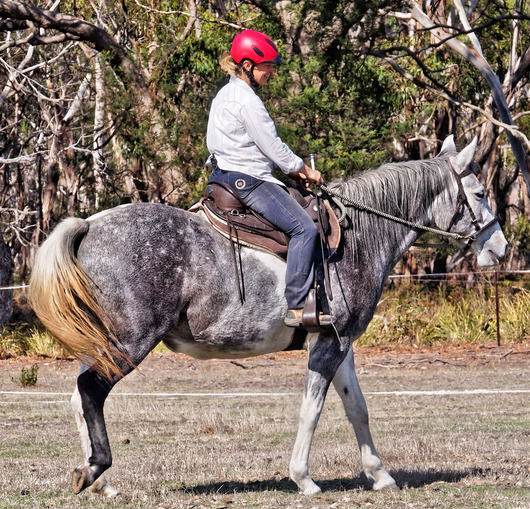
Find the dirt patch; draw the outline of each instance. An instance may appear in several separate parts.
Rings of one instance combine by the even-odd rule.
[[[356,354],[357,364],[365,362],[372,363],[390,364],[398,366],[412,368],[424,363],[435,364],[435,363],[464,366],[472,368],[474,366],[482,366],[487,364],[501,362],[505,364],[516,364],[527,363],[530,356],[530,342],[508,344],[499,346],[483,345],[447,345],[427,347],[418,347],[397,345],[393,346],[353,348]]]
[[[197,360],[182,354],[175,354],[169,351],[161,354],[150,354],[137,370],[119,383],[115,391],[144,390],[150,392],[165,390],[198,391],[285,390],[301,390],[307,361],[307,351],[282,352],[237,360],[214,359],[210,360]],[[493,380],[496,372],[501,376],[527,368],[530,358],[530,342],[499,346],[469,345],[453,345],[417,348],[399,345],[393,346],[355,348],[356,367],[361,383],[366,379],[409,378],[395,372],[423,370],[435,375],[440,387],[447,386],[444,371],[452,375],[464,372],[491,370]],[[22,368],[36,364],[39,369],[36,390],[63,391],[73,390],[78,371],[78,362],[72,358],[59,360],[40,357],[20,357],[0,361],[0,390],[13,389]]]

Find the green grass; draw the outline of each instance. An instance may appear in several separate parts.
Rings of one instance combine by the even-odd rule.
[[[21,368],[21,372],[18,378],[12,377],[12,382],[20,384],[21,387],[27,387],[36,385],[38,380],[38,365],[34,365],[28,368],[24,367]]]
[[[65,352],[50,334],[46,331],[34,326],[30,327],[26,324],[17,323],[3,328],[0,340],[0,359],[19,356],[42,356],[54,358],[62,358],[66,356]]]
[[[360,346],[372,346],[384,344],[432,345],[441,344],[489,344],[497,342],[497,328],[495,294],[494,286],[488,282],[466,289],[461,285],[444,284],[431,290],[427,285],[413,284],[402,284],[384,294],[377,308],[374,318],[363,336],[356,342]],[[506,283],[499,286],[499,302],[500,336],[510,342],[522,342],[530,338],[530,291],[523,286]]]

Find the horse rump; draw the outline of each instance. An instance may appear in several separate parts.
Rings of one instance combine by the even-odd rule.
[[[76,250],[83,237],[88,233],[90,225],[88,221],[77,218],[68,218],[58,225],[37,252],[28,292],[28,302],[41,322],[64,349],[83,363],[109,379],[115,376],[122,378],[123,370],[118,366],[117,359],[133,364],[119,348],[119,342],[113,331],[112,325],[107,315],[98,302],[90,277],[83,268],[76,257]]]

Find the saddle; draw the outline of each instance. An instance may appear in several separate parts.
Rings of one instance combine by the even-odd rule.
[[[207,186],[203,197],[188,210],[192,212],[201,212],[217,231],[237,244],[255,248],[271,252],[285,261],[286,260],[290,238],[259,214],[250,208],[233,188],[227,184],[210,182]],[[341,236],[339,223],[331,207],[323,200],[318,200],[314,194],[297,187],[289,186],[288,191],[313,219],[316,224],[327,251],[326,256],[331,255],[339,245]]]

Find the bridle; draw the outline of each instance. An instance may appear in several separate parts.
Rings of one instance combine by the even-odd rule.
[[[365,205],[355,200],[350,199],[332,190],[324,184],[319,185],[320,189],[330,196],[336,198],[345,205],[351,206],[360,210],[372,213],[398,223],[406,225],[414,228],[433,233],[440,236],[466,242],[462,249],[465,253],[482,233],[490,228],[499,221],[496,216],[484,226],[480,227],[475,214],[469,202],[462,183],[462,179],[472,173],[472,170],[466,169],[458,174],[451,163],[451,168],[455,177],[458,188],[458,192],[455,212],[449,224],[447,231],[429,227],[406,220],[386,213]],[[462,207],[466,207],[470,214],[471,219],[475,229],[475,233],[468,235],[463,235],[450,231],[457,221],[458,216],[462,214]],[[344,219],[344,214],[339,220]]]
[[[475,233],[461,238],[463,239],[467,239],[467,241],[462,249],[464,252],[468,251],[475,240],[485,231],[500,221],[498,219],[495,215],[492,220],[485,225],[480,227],[476,216],[469,202],[462,183],[462,179],[474,172],[470,168],[464,169],[461,173],[457,173],[452,163],[450,163],[452,171],[455,177],[458,188],[456,207],[455,212],[449,224],[448,229],[449,232],[456,222],[458,217],[461,213],[460,209],[462,206],[467,207],[473,225],[475,229]]]

